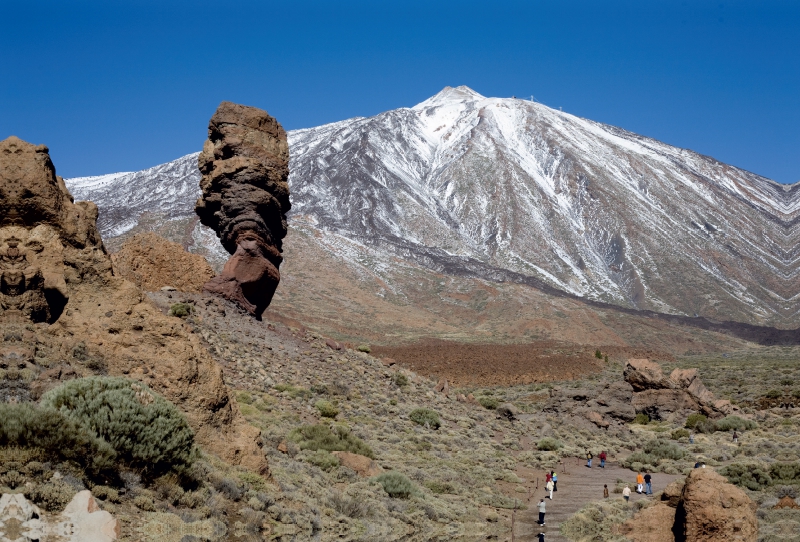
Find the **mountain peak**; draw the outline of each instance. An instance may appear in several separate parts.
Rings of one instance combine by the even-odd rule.
[[[413,107],[413,109],[422,109],[429,107],[451,103],[460,103],[476,101],[486,98],[465,85],[462,85],[454,88],[449,86],[444,87],[440,92]]]

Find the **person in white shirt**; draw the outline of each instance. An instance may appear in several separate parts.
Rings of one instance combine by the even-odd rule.
[[[629,501],[631,492],[630,487],[626,485],[627,486],[623,489],[622,493],[625,500],[627,502]]]
[[[539,518],[539,522],[537,522],[541,525],[545,525],[545,521],[546,505],[544,499],[541,499],[539,505],[538,503]]]
[[[553,489],[554,485],[552,480],[548,481],[545,487],[546,490],[549,491],[549,497],[551,501],[553,497]]]

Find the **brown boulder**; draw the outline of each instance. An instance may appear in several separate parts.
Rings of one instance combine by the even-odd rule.
[[[232,255],[220,275],[207,283],[204,290],[235,302],[251,314],[259,318],[271,301],[280,279],[278,268],[282,260],[282,240],[287,232],[286,214],[290,208],[288,178],[289,149],[285,131],[277,121],[262,110],[224,101],[211,118],[209,125],[209,136],[199,157],[202,197],[197,201],[196,211],[202,223],[216,231],[224,248]]]
[[[341,465],[351,469],[361,476],[366,477],[376,476],[382,472],[382,470],[373,459],[365,456],[344,451],[334,451],[330,453],[339,459]]]
[[[449,389],[450,391],[448,380],[442,377],[438,382],[435,388],[435,392],[442,393],[445,397],[449,397]]]
[[[685,520],[683,532],[687,540],[698,542],[717,542],[756,541],[758,532],[758,522],[756,516],[757,505],[742,490],[727,482],[725,478],[710,469],[694,469],[687,477],[682,496],[682,504]]]
[[[625,367],[623,374],[625,381],[629,383],[636,392],[647,390],[662,389],[669,389],[674,387],[670,379],[663,374],[661,367],[658,363],[645,359],[629,359]]]
[[[123,375],[143,382],[175,404],[185,414],[201,446],[231,462],[266,472],[266,462],[259,443],[259,431],[246,423],[224,383],[221,370],[199,340],[180,319],[163,315],[135,285],[113,273],[111,260],[96,230],[97,207],[89,202],[74,203],[61,178],[57,176],[46,147],[37,147],[12,137],[0,142],[0,328],[0,350],[14,356],[36,349],[36,359],[21,360],[31,378],[11,380],[0,375],[0,396],[18,401],[28,400],[69,377],[97,374]]]
[[[601,414],[595,411],[590,411],[585,414],[586,418],[597,426],[601,428],[605,428],[609,427],[610,423],[606,420],[604,418]]]
[[[620,528],[620,533],[625,535],[629,539],[635,542],[675,542],[675,537],[672,529],[676,518],[676,509],[661,502],[641,510],[631,519],[622,524]]]
[[[202,256],[187,252],[181,245],[167,240],[152,232],[134,235],[124,243],[118,252],[111,255],[115,274],[124,277],[146,291],[157,291],[164,287],[173,287],[178,291],[200,293],[205,283],[214,277],[214,273],[207,261]]]
[[[631,403],[636,412],[646,414],[652,419],[658,420],[665,419],[671,414],[684,411],[696,411],[700,410],[700,405],[693,397],[683,390],[673,389],[656,389],[635,393]]]
[[[800,505],[798,505],[796,501],[787,495],[780,499],[778,503],[772,508],[777,509],[785,509],[783,508],[792,509],[800,509]]]
[[[674,508],[678,507],[681,501],[684,484],[684,480],[676,480],[668,485],[663,491],[660,498],[666,504]]]

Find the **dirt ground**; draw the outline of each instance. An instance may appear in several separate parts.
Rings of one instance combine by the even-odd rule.
[[[438,340],[429,340],[403,346],[372,346],[372,354],[381,358],[389,358],[415,372],[435,379],[446,378],[453,386],[504,386],[577,379],[585,375],[598,372],[605,368],[605,362],[594,355],[597,349],[610,358],[630,358],[671,359],[671,355],[648,350],[615,346],[600,346],[596,348],[553,341],[540,341],[523,344],[472,344],[461,342]]]

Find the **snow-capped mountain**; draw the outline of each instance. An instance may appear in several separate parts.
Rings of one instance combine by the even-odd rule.
[[[291,223],[315,226],[325,236],[338,236],[366,246],[379,255],[373,266],[391,266],[393,258],[406,259],[446,274],[476,276],[497,281],[514,281],[628,307],[795,328],[800,310],[799,238],[800,185],[784,186],[708,157],[520,99],[486,98],[466,87],[448,88],[416,106],[289,133],[292,204]],[[151,216],[162,230],[166,219],[178,220],[186,246],[209,246],[209,233],[194,221],[193,204],[199,193],[196,154],[142,172],[66,180],[77,199],[93,199],[101,208],[100,228],[105,237],[115,237],[141,226]]]

